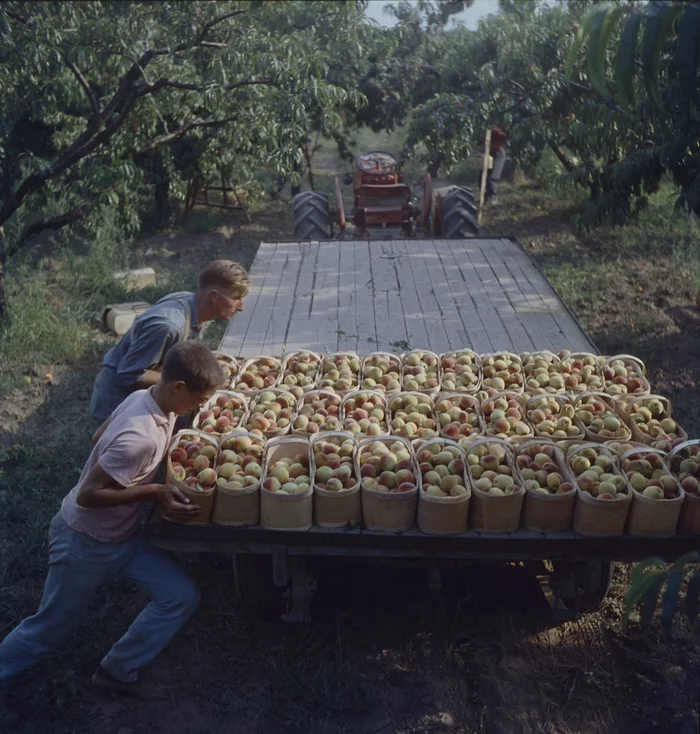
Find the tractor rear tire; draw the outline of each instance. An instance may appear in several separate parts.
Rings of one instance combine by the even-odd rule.
[[[330,235],[329,224],[329,205],[327,195],[319,192],[308,191],[297,195],[294,200],[294,235],[296,240],[320,240],[329,239]]]
[[[478,209],[472,191],[466,187],[455,186],[442,198],[441,203],[440,231],[443,238],[467,238],[477,235],[479,231],[478,220]]]

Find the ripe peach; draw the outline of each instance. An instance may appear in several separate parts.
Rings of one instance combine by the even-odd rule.
[[[187,459],[187,453],[184,449],[177,447],[171,451],[170,458],[172,463],[178,463],[184,465],[184,463]]]
[[[197,476],[197,483],[203,487],[207,487],[215,483],[217,478],[216,473],[213,469],[209,468],[204,468]]]
[[[341,480],[337,478],[330,478],[326,484],[326,489],[329,491],[339,491],[344,488],[343,484]]]

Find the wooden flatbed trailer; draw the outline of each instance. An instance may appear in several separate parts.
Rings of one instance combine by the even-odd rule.
[[[596,352],[595,346],[531,258],[512,240],[475,238],[462,240],[372,240],[262,243],[251,271],[251,292],[244,312],[232,318],[220,347],[222,351],[244,357],[287,353],[301,348],[318,351],[397,352],[423,347],[438,353],[469,347],[480,353],[504,350],[518,353],[545,349]],[[286,621],[306,621],[315,585],[312,567],[319,556],[341,557],[376,563],[388,559],[427,567],[430,588],[440,588],[440,567],[481,563],[526,563],[539,574],[558,620],[598,607],[609,589],[614,561],[635,561],[656,554],[670,561],[698,545],[698,537],[591,539],[568,532],[548,535],[522,530],[506,536],[470,531],[457,536],[435,537],[413,530],[398,535],[357,529],[313,529],[303,532],[213,526],[193,527],[165,523],[156,511],[146,529],[153,545],[176,551],[230,554],[240,600],[260,609],[285,596],[287,603]]]

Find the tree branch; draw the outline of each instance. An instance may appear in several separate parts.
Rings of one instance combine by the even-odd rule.
[[[173,49],[173,52],[177,52],[195,47],[202,44],[210,30],[220,23],[232,18],[246,13],[246,10],[234,10],[216,17],[205,24],[195,38],[190,41],[181,43]]]
[[[155,138],[151,141],[146,149],[140,151],[135,155],[144,155],[161,145],[175,141],[191,130],[199,128],[212,127],[220,127],[237,119],[237,115],[233,115],[223,118],[210,118],[202,120],[195,120],[182,126],[175,130]]]
[[[559,146],[555,141],[550,139],[548,140],[548,144],[551,149],[559,160],[565,169],[568,173],[572,173],[574,170],[574,166],[569,160]]]
[[[69,211],[61,215],[45,218],[37,221],[28,226],[17,240],[2,253],[3,259],[3,263],[10,257],[21,249],[34,237],[40,233],[47,230],[57,230],[81,220],[85,217],[85,210],[83,206],[77,206]]]
[[[170,88],[188,91],[196,91],[200,92],[205,90],[207,85],[195,82],[182,82],[165,78],[161,78],[152,83],[147,85],[144,89],[145,93],[150,94],[154,93],[164,88]],[[247,79],[226,85],[221,88],[225,91],[230,91],[247,86],[262,85],[280,87],[272,78],[266,78],[264,79]]]
[[[193,39],[174,47],[150,48],[145,50],[122,77],[117,90],[98,116],[97,127],[88,127],[75,141],[62,151],[50,165],[24,179],[10,196],[5,198],[0,209],[0,227],[19,209],[30,194],[42,188],[45,184],[103,144],[107,143],[124,122],[139,99],[167,86],[196,91],[200,91],[206,87],[195,83],[160,80],[151,85],[143,79],[143,70],[155,58],[195,47],[205,41],[208,33],[219,23],[248,11],[236,10],[221,15],[207,22]],[[248,79],[223,87],[228,91],[251,85],[275,85],[273,80],[262,80]],[[225,123],[228,119],[218,120],[213,119],[208,121],[199,121],[196,126],[214,126]],[[3,13],[9,11],[3,7]]]
[[[65,62],[67,66],[72,72],[83,89],[89,100],[95,122],[95,124],[99,125],[100,117],[100,111],[96,96],[89,83],[78,67],[72,62],[66,59]]]
[[[19,11],[11,9],[12,8],[3,7],[3,11],[10,19],[24,24],[29,20],[31,16],[27,14],[22,13]]]

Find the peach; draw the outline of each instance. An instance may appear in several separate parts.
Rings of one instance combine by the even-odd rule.
[[[197,483],[203,487],[207,487],[214,484],[217,478],[216,473],[213,469],[209,468],[204,468],[197,476]]]

